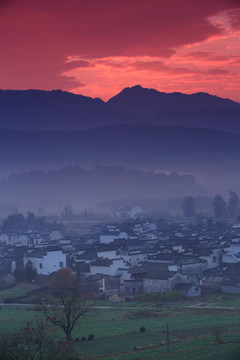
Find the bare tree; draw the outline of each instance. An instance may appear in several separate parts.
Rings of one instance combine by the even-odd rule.
[[[14,334],[0,334],[0,360],[20,360],[24,359],[29,360],[72,360],[78,358],[71,347],[71,346],[62,341],[57,339],[56,329],[52,328],[46,320],[36,319],[34,323],[27,323],[24,329]]]
[[[54,274],[51,280],[49,287],[50,292],[54,297],[56,301],[54,302],[49,302],[46,298],[41,305],[41,309],[46,318],[50,321],[56,326],[62,329],[66,336],[67,341],[72,341],[72,332],[76,324],[83,315],[88,311],[88,307],[86,306],[86,302],[79,297],[78,283],[77,278],[70,268],[65,267]]]

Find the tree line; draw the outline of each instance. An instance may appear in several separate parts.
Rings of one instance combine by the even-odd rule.
[[[214,216],[217,218],[236,218],[240,215],[239,206],[239,198],[237,193],[233,191],[229,191],[229,197],[228,202],[225,201],[221,195],[217,194],[214,198],[212,203]],[[190,218],[195,217],[196,213],[195,206],[195,201],[194,197],[190,196],[183,198],[182,206],[182,210],[184,217]]]
[[[37,216],[32,212],[28,212],[25,217],[23,213],[17,213],[8,215],[3,221],[1,228],[2,232],[9,232],[13,230],[16,231],[25,231],[29,230],[36,231],[57,230],[63,230],[63,225],[56,222],[51,222],[47,221],[46,217],[42,216]]]

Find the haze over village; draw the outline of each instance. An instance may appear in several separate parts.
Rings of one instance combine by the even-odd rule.
[[[0,360],[41,360],[114,359],[118,360],[167,358],[175,360],[236,359],[240,351],[239,333],[240,285],[240,93],[240,4],[234,0],[203,0],[199,3],[188,0],[120,0],[73,0],[11,1],[0,1],[0,47],[0,296]]]

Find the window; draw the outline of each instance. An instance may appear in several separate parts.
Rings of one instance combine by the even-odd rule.
[[[59,263],[59,267],[62,268],[63,266],[63,261],[60,261]]]
[[[42,269],[42,263],[39,263],[39,268]]]

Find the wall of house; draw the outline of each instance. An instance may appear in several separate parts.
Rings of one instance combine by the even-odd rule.
[[[50,251],[52,252],[47,252],[47,254],[41,258],[29,257],[24,257],[24,265],[26,265],[27,261],[31,260],[32,263],[38,274],[43,275],[48,275],[54,272],[59,270],[64,267],[66,267],[66,254],[63,254],[62,251]]]
[[[99,251],[98,250],[97,255],[100,259],[101,257],[103,258],[112,259],[117,257],[116,253],[117,251],[115,250],[111,250],[113,251]]]
[[[107,277],[103,279],[104,281],[104,291],[107,295],[111,295],[111,294],[115,293],[119,294],[120,292],[120,278],[118,277]]]
[[[104,244],[108,244],[114,241],[114,240],[119,238],[119,233],[118,235],[116,234],[101,234],[100,237],[100,243]]]
[[[227,253],[223,253],[222,256],[222,262],[225,263],[238,263],[240,262],[240,258],[237,258],[235,254],[229,252]]]
[[[184,275],[180,273],[176,273],[172,278],[169,278],[169,282],[171,290],[175,285],[177,285],[179,283],[187,283],[188,279],[188,276],[186,275]]]
[[[112,276],[115,276],[120,275],[121,271],[120,272],[119,268],[124,268],[126,267],[124,262],[122,258],[118,258],[120,259],[113,259],[111,264],[108,266],[98,266],[91,264],[90,265],[90,274],[93,275],[98,274],[96,273],[104,274]]]
[[[201,288],[197,286],[193,285],[186,293],[186,296],[191,297],[201,296]]]
[[[221,292],[226,293],[231,293],[240,294],[240,288],[239,286],[229,285],[220,285],[220,288]]]
[[[179,267],[179,271],[183,274],[188,276],[189,281],[197,282],[202,275],[203,271],[206,270],[206,263],[195,263],[191,264],[182,265]]]
[[[1,242],[6,243],[8,244],[9,240],[9,238],[7,234],[0,234],[0,242],[3,243]]]
[[[148,255],[140,253],[136,254],[133,254],[129,253],[131,254],[126,254],[122,255],[123,259],[128,262],[130,266],[134,266],[138,264],[140,262],[146,260],[147,256]]]
[[[162,291],[164,292],[170,290],[170,285],[168,280],[151,279],[143,278],[143,292],[158,292]]]
[[[228,251],[234,254],[236,254],[240,253],[240,243],[235,243],[237,244],[231,244],[227,249]]]
[[[142,280],[130,280],[128,281],[124,281],[124,284],[123,295],[128,296],[134,296],[143,292],[143,284]]]
[[[90,275],[94,275],[100,273],[98,274],[103,274],[107,275],[109,274],[113,275],[111,273],[111,266],[99,266],[91,265],[90,263]]]

